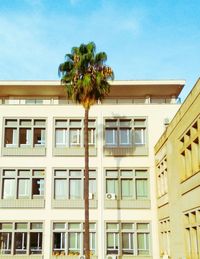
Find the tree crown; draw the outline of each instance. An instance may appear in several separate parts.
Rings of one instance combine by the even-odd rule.
[[[78,47],[73,47],[70,53],[65,55],[66,61],[60,64],[58,70],[59,74],[61,77],[61,83],[66,87],[68,98],[72,99],[74,102],[82,104],[84,107],[89,109],[91,105],[98,101],[98,100],[102,100],[104,96],[108,94],[110,90],[110,86],[108,80],[114,80],[114,75],[113,71],[110,67],[105,65],[106,59],[107,61],[107,56],[105,52],[96,53],[96,48],[95,43],[91,42],[87,44],[82,44]]]

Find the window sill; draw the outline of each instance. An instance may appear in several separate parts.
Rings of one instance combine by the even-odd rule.
[[[37,259],[42,259],[45,257],[42,255],[0,255],[0,259],[14,259],[12,258],[19,259],[28,259],[32,258]]]
[[[46,148],[44,147],[32,147],[26,146],[28,147],[6,147],[2,148],[2,155],[5,156],[45,156],[46,154]]]
[[[72,208],[77,209],[82,208],[80,209],[84,208],[84,200],[67,200],[65,199],[61,200],[57,200],[53,199],[52,202],[52,208]],[[97,200],[93,199],[94,200],[89,200],[89,208],[97,209],[95,208],[97,208],[98,202]]]
[[[1,199],[0,202],[0,208],[44,208],[45,206],[45,200],[43,199]]]
[[[79,259],[79,255],[53,255],[49,258],[54,259],[59,259],[57,258],[62,259]],[[90,259],[96,259],[99,257],[97,256],[90,256]]]
[[[84,147],[55,147],[53,150],[53,155],[56,156],[84,156],[84,153],[85,151]],[[92,156],[97,156],[97,148],[95,147],[89,147],[89,155]]]
[[[117,147],[109,146],[104,146],[104,155],[107,156],[147,156],[148,154],[148,147],[146,145],[142,145],[140,146],[115,146]]]
[[[108,209],[116,209],[120,208],[121,209],[150,209],[151,207],[151,202],[148,198],[147,200],[105,200],[105,208]]]
[[[122,255],[124,256],[119,256],[119,259],[134,259],[138,258],[143,259],[150,259],[153,257],[149,255],[134,255],[136,256],[132,255]]]

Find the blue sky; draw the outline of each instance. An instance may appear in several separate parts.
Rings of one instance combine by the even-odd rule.
[[[0,80],[58,79],[57,70],[59,64],[63,62],[65,53],[70,53],[71,47],[92,41],[97,44],[97,51],[105,51],[108,56],[108,64],[113,68],[116,80],[175,79],[185,79],[187,83],[182,95],[183,99],[190,90],[200,75],[200,7],[199,0],[0,0]]]

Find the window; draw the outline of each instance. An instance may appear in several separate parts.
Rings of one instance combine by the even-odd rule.
[[[129,199],[148,199],[149,195],[149,191],[148,182],[149,182],[148,173],[147,169],[125,169],[121,168],[119,169],[106,169],[106,194],[111,193],[109,194],[113,194],[115,198],[124,200]]]
[[[166,254],[170,255],[170,241],[171,235],[170,224],[170,220],[171,219],[167,218],[163,220],[162,220],[159,222],[160,236],[161,243],[160,246],[161,251],[159,252],[162,254]]]
[[[127,255],[150,255],[150,238],[149,223],[134,223],[129,222],[123,223],[124,222],[120,223],[106,223],[106,254],[113,254],[120,255],[118,254]],[[118,245],[121,243],[121,246]],[[136,248],[134,247],[136,244]]]
[[[144,119],[123,119],[120,118],[116,119],[106,119],[105,122],[105,142],[106,146],[125,146],[141,145],[145,145],[146,141],[145,139],[146,131],[146,120]]]
[[[84,182],[84,170],[82,169],[57,169],[55,170],[54,171],[54,199],[57,200],[65,199],[76,200],[82,200],[83,198]],[[89,175],[89,192],[95,200],[96,196],[96,192],[97,194],[96,185],[96,171],[94,170],[90,170]]]
[[[44,177],[45,173],[43,169],[3,169],[1,174],[2,182],[2,191],[1,198],[4,199],[29,199],[40,198],[44,198]]]
[[[82,119],[56,119],[55,122],[55,147],[73,147],[78,146],[83,147],[84,137],[84,120]],[[96,125],[96,121],[92,119],[91,118],[88,122],[88,141],[90,146],[95,145],[96,139],[96,135],[95,131]]]
[[[43,224],[40,222],[29,223],[25,222],[16,223],[12,222],[13,223],[7,222],[3,222],[1,223],[0,224],[0,254],[8,254],[12,255],[14,254],[19,255],[26,254],[42,254],[42,246],[43,228]],[[28,244],[28,239],[30,239],[30,241]]]
[[[123,223],[122,226],[122,253],[125,255],[134,255],[134,224],[130,223]]]
[[[200,147],[199,141],[200,139],[200,122],[199,124],[200,118],[199,118],[194,120],[192,124],[182,136],[180,136],[179,141],[180,151],[181,167],[180,173],[181,181],[183,181],[198,172],[199,172],[200,158],[200,151],[199,153]]]
[[[167,173],[167,159],[165,155],[158,163],[156,166],[157,174],[157,185],[158,193],[158,197],[160,197],[167,193],[168,192],[168,188]]]
[[[53,255],[78,255],[83,254],[83,249],[84,229],[84,223],[76,222],[69,222],[71,223],[63,222],[58,222],[53,224]],[[91,222],[89,226],[90,232],[90,249],[93,255],[97,254],[96,253],[96,223]],[[65,243],[68,242],[67,244]]]
[[[186,245],[186,249],[188,257],[194,258],[198,258],[198,256],[200,252],[200,245],[199,247],[200,239],[199,233],[200,225],[200,207],[198,207],[198,208],[192,211],[187,212],[184,216],[185,226],[185,231]]]
[[[46,124],[46,120],[34,119],[5,119],[5,123],[4,128],[5,128],[4,141],[4,146],[7,147],[40,147],[45,145]]]

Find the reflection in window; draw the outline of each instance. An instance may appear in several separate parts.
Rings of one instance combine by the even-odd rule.
[[[0,254],[11,254],[11,247],[12,237],[12,233],[8,232],[3,232],[5,233],[0,233]]]
[[[15,233],[15,254],[26,254],[27,252],[27,233],[20,232],[16,232],[18,233]]]

